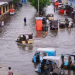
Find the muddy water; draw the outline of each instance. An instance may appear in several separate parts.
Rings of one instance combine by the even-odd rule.
[[[60,55],[65,52],[66,53],[71,53],[75,51],[75,43],[74,38],[75,40],[75,33],[74,35],[75,29],[75,28],[72,28],[71,31],[69,31],[65,28],[66,29],[58,29],[58,31],[52,31],[48,30],[48,34],[44,39],[42,36],[42,32],[40,31],[37,32],[35,29],[35,22],[34,18],[36,11],[28,2],[27,4],[23,4],[23,7],[20,7],[16,8],[16,12],[14,16],[7,16],[9,17],[5,19],[5,23],[4,27],[0,27],[0,64],[4,64],[2,65],[9,67],[7,66],[11,66],[13,71],[16,72],[18,72],[22,74],[23,75],[38,75],[35,71],[36,66],[32,63],[32,58],[34,54],[35,53],[37,48],[42,47],[52,47],[56,49],[56,53],[58,56],[62,56]],[[34,41],[33,45],[29,45],[25,46],[19,45],[15,42],[16,40],[19,35],[19,34],[23,34],[24,33],[33,33]],[[51,12],[54,13],[55,19],[61,18],[63,17],[64,19],[64,17],[59,15],[58,13],[59,11],[54,12],[52,8],[53,8],[53,5],[52,5],[46,8],[46,14],[51,13]],[[75,73],[72,71],[65,71],[65,75],[74,75]],[[25,27],[23,20],[24,17],[28,18],[27,19],[27,24]],[[36,38],[37,37],[39,38]]]

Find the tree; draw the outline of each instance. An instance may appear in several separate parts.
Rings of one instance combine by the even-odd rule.
[[[50,0],[39,0],[39,11],[42,11],[45,6],[46,8],[46,5],[50,5]],[[30,4],[36,8],[37,11],[38,9],[38,0],[28,0],[32,3]]]
[[[19,0],[13,0],[14,3],[21,1]]]

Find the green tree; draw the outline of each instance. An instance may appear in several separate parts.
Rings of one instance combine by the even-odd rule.
[[[17,2],[21,1],[19,0],[13,0],[14,3]]]
[[[39,10],[42,11],[45,6],[46,8],[46,5],[50,5],[50,3],[51,5],[50,0],[39,0]],[[36,8],[37,11],[38,9],[38,0],[28,0],[32,3],[30,4]]]

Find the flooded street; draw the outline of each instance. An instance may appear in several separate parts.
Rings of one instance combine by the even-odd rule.
[[[66,53],[70,53],[75,52],[75,28],[72,28],[71,31],[69,31],[65,28],[66,29],[60,29],[59,27],[58,31],[51,31],[49,28],[48,33],[48,35],[44,38],[40,37],[42,36],[41,31],[36,32],[35,27],[36,27],[35,24],[35,17],[34,17],[36,13],[36,11],[28,2],[27,4],[23,4],[23,7],[19,7],[15,9],[17,10],[14,12],[16,12],[14,16],[7,16],[9,17],[5,19],[5,23],[4,27],[0,27],[0,64],[2,64],[2,65],[7,67],[11,66],[13,71],[16,72],[21,73],[21,75],[37,75],[39,74],[35,72],[35,66],[33,62],[32,63],[32,58],[34,54],[35,53],[37,48],[42,47],[51,47],[56,49],[56,53],[58,56],[62,56],[60,55],[65,52]],[[22,33],[26,34],[24,33],[33,33],[34,42],[33,45],[21,46],[23,45],[17,45],[16,40],[19,35],[20,34],[24,34]],[[46,7],[46,14],[50,13],[54,13],[54,18],[57,19],[63,18],[65,17],[69,17],[67,16],[62,16],[57,13],[60,11],[55,11],[55,14],[54,12],[53,5]],[[66,71],[65,75],[75,75],[75,74],[72,70],[71,73],[68,73],[71,71]],[[25,16],[27,19],[27,24],[25,27],[24,22],[23,20]],[[37,35],[40,38],[36,38]]]

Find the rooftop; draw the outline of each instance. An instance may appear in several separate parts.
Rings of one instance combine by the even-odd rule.
[[[1,2],[0,0],[0,5],[7,4],[9,3],[7,2]]]
[[[0,0],[0,2],[9,2],[14,0]]]

